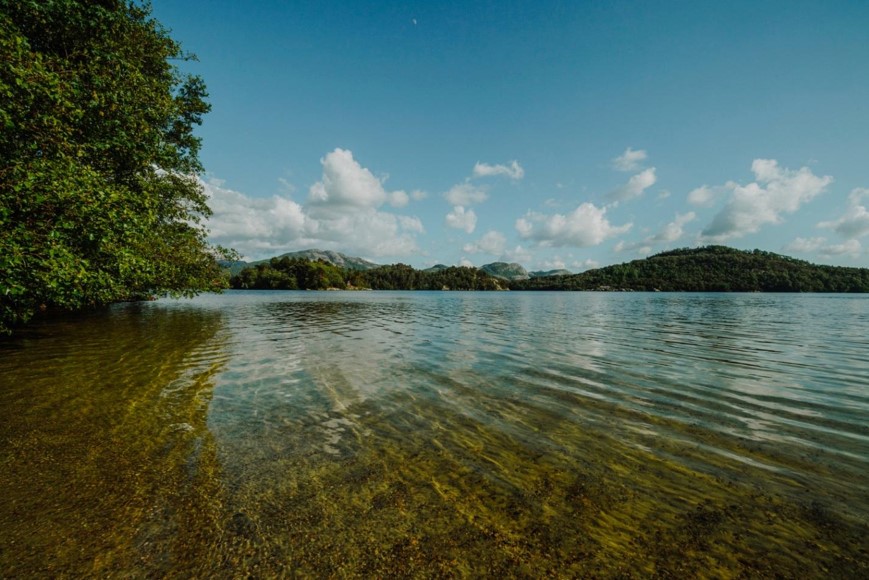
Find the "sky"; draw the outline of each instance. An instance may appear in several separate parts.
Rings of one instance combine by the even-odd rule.
[[[497,261],[518,262],[530,270],[568,269],[575,272],[636,259],[669,249],[714,244],[780,253],[817,263],[869,267],[869,1],[706,1],[319,1],[153,0],[153,14],[198,61],[176,63],[185,71],[204,77],[213,109],[197,132],[202,139],[203,182],[214,214],[208,222],[211,241],[234,248],[250,261],[308,248],[332,249],[380,263],[479,265]]]

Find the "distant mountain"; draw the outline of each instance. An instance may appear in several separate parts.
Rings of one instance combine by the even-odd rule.
[[[289,252],[275,257],[278,259],[285,257],[290,258],[299,258],[314,261],[323,260],[336,266],[350,270],[359,271],[364,271],[373,269],[379,267],[379,265],[361,258],[348,256],[342,253],[329,250],[310,249],[308,250]],[[226,267],[233,276],[239,273],[245,268],[267,263],[273,258],[248,262],[244,261],[228,262],[221,262],[221,266]]]
[[[524,267],[517,263],[496,262],[484,265],[478,268],[491,276],[511,281],[527,280],[530,276]]]
[[[306,250],[286,253],[278,256],[279,259],[285,257],[306,259],[312,261],[323,260],[336,266],[350,270],[361,271],[370,270],[379,267],[379,265],[361,258],[348,256],[342,253],[329,250],[310,249]],[[267,262],[267,259],[262,262]]]
[[[528,280],[511,282],[510,287],[515,290],[602,290],[727,292],[869,292],[869,269],[814,265],[804,261],[760,250],[744,251],[722,246],[680,249],[660,253],[644,259],[587,271],[580,274],[532,278]]]
[[[449,267],[443,264],[437,264],[429,268],[422,270],[423,272],[430,273],[435,273],[440,272],[449,268]]]
[[[554,269],[556,270],[542,271],[534,271],[529,273],[529,277],[534,278],[556,276],[561,276],[572,275],[573,273],[568,270],[564,269]]]

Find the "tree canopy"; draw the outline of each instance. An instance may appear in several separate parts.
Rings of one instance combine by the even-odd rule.
[[[722,246],[678,249],[660,253],[648,258],[588,271],[580,274],[568,276],[534,278],[510,283],[513,290],[605,290],[727,292],[869,292],[869,269],[814,265],[804,261],[760,250],[744,251]]]
[[[364,288],[376,290],[551,290],[739,292],[869,292],[869,269],[814,265],[804,261],[760,250],[746,251],[720,246],[669,250],[644,259],[605,267],[573,275],[556,275],[517,280],[498,279],[481,269],[469,267],[439,267],[426,270],[417,270],[405,264],[388,265],[362,271],[341,268],[325,261],[283,257],[248,266],[231,278],[231,287],[242,289],[291,289]]]
[[[189,294],[225,286],[216,258],[226,252],[208,245],[203,221],[211,214],[198,176],[200,140],[192,132],[210,108],[203,79],[181,72],[174,62],[189,58],[150,13],[149,6],[123,0],[0,0],[0,261],[0,333],[27,319],[39,308],[73,309],[155,294]]]
[[[261,263],[245,268],[231,279],[232,288],[243,289],[312,290],[361,288],[379,290],[500,290],[505,289],[499,280],[476,268],[462,267],[450,267],[435,271],[421,271],[404,264],[387,265],[363,271],[340,267],[322,260],[313,261],[300,258],[273,258],[267,263]]]

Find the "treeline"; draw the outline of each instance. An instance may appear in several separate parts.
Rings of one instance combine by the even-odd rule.
[[[825,292],[842,293],[869,292],[869,269],[813,265],[807,262],[760,250],[744,251],[722,246],[711,246],[702,248],[671,250],[644,259],[598,269],[571,276],[536,278],[511,283],[511,290],[605,290],[723,292]]]
[[[807,262],[760,250],[744,251],[721,246],[711,246],[702,248],[672,250],[643,259],[573,275],[553,276],[510,281],[492,276],[481,270],[469,267],[451,267],[438,270],[418,270],[403,264],[389,265],[363,271],[340,268],[324,260],[312,261],[300,258],[275,258],[245,269],[230,279],[231,287],[239,289],[305,289],[440,290],[493,290],[632,291],[747,292],[821,292],[844,293],[869,292],[869,269],[813,265]]]
[[[231,288],[242,289],[310,290],[341,289],[404,290],[506,290],[506,283],[475,268],[463,267],[451,267],[434,272],[417,270],[408,265],[400,264],[384,266],[364,271],[344,269],[323,260],[311,261],[305,259],[284,257],[273,258],[267,263],[262,263],[246,268],[230,279]]]

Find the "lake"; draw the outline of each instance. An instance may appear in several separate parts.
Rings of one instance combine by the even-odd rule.
[[[732,577],[869,578],[869,295],[823,295],[606,293],[298,292],[231,292],[189,299],[120,304],[97,312],[44,319],[0,345],[0,576],[287,576]]]

